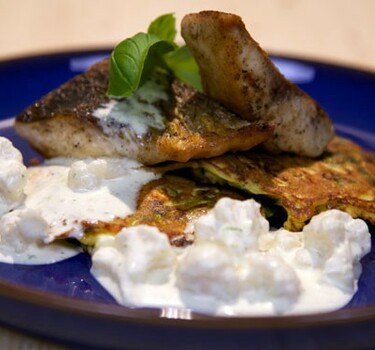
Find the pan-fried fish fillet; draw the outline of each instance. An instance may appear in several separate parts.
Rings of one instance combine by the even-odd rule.
[[[205,93],[242,117],[248,120],[262,120],[274,124],[275,130],[272,139],[265,144],[266,148],[273,152],[285,151],[308,156],[319,156],[324,150],[328,142],[333,136],[333,129],[329,118],[319,105],[300,89],[285,78],[272,63],[268,56],[254,40],[247,31],[240,17],[236,15],[213,11],[205,11],[187,15],[182,20],[181,33],[198,63]]]
[[[159,230],[167,234],[171,243],[176,246],[183,246],[187,244],[191,244],[193,240],[193,232],[186,230],[189,223],[194,219],[204,214],[215,205],[218,200],[223,197],[229,197],[235,199],[245,199],[242,195],[230,190],[222,189],[213,186],[199,185],[190,180],[180,177],[168,175],[156,180],[152,181],[142,187],[139,196],[137,204],[137,209],[135,213],[125,218],[119,218],[111,222],[83,223],[85,233],[81,241],[84,245],[93,246],[99,234],[115,234],[125,227],[144,224],[158,227]]]
[[[212,183],[223,182],[252,194],[266,196],[274,200],[277,205],[282,206],[286,211],[288,217],[283,227],[295,231],[300,230],[311,217],[325,210],[335,208],[345,211],[353,217],[362,218],[375,225],[375,155],[364,150],[359,146],[350,141],[343,138],[335,137],[329,144],[326,152],[320,157],[316,159],[285,154],[274,156],[261,152],[252,151],[218,157],[211,159],[192,162],[191,166],[196,168],[195,172],[200,178]]]
[[[183,162],[193,158],[210,157],[219,155],[232,150],[246,150],[268,139],[272,133],[272,127],[263,122],[251,122],[245,121],[210,99],[178,81],[170,82],[160,76],[147,83],[132,96],[121,101],[109,99],[106,95],[108,80],[108,60],[104,60],[84,73],[70,80],[29,107],[16,118],[15,127],[17,132],[45,157],[64,156],[74,157],[103,156],[124,156],[135,159],[145,164],[152,164],[169,160]]]

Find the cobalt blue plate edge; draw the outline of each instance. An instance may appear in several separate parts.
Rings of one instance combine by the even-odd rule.
[[[84,254],[64,262],[62,266],[12,267],[0,263],[0,322],[4,325],[16,328],[34,335],[48,338],[73,347],[101,348],[160,349],[172,348],[191,349],[209,348],[222,349],[244,348],[263,349],[331,348],[350,349],[373,348],[375,343],[375,287],[375,261],[373,251],[364,259],[364,273],[367,279],[360,281],[360,291],[348,307],[331,313],[301,316],[246,318],[231,318],[209,317],[196,314],[191,315],[191,319],[182,319],[179,315],[167,310],[126,308],[116,305],[113,300],[89,275],[90,259]],[[331,116],[338,132],[355,140],[365,147],[375,151],[375,74],[346,67],[319,62],[279,56],[272,59],[284,74],[317,100]],[[0,119],[4,120],[18,114],[22,109],[65,81],[84,70],[90,65],[108,55],[109,50],[93,50],[50,54],[9,60],[0,62]],[[10,137],[23,152],[26,159],[36,155],[17,136],[7,120],[0,124],[0,134]]]

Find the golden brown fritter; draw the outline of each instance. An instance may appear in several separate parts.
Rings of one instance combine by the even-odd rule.
[[[267,149],[273,152],[287,151],[306,156],[319,156],[324,150],[328,142],[333,136],[333,129],[329,118],[316,102],[295,85],[286,79],[273,64],[268,56],[246,30],[245,26],[240,17],[236,15],[214,11],[205,11],[187,15],[183,18],[181,26],[181,33],[199,65],[202,82],[205,93],[245,119],[250,120],[261,120],[274,125],[275,129],[273,136],[265,145]]]
[[[83,223],[85,233],[81,241],[85,245],[93,246],[99,234],[117,234],[122,228],[132,226],[144,224],[158,227],[159,230],[167,234],[171,243],[176,246],[181,246],[192,243],[193,237],[193,233],[186,233],[185,230],[188,224],[194,219],[202,215],[212,208],[221,197],[230,197],[236,199],[245,199],[242,195],[230,190],[222,189],[209,185],[198,185],[192,181],[181,177],[173,176],[169,175],[157,180],[155,180],[143,186],[140,192],[137,204],[137,209],[135,213],[125,218],[119,218],[111,222]]]
[[[316,159],[291,155],[282,155],[274,156],[261,152],[252,151],[218,157],[193,163],[202,178],[212,182],[225,182],[230,185],[241,189],[251,194],[264,195],[274,200],[276,204],[283,207],[287,213],[287,220],[283,226],[287,229],[295,231],[300,230],[311,217],[325,210],[335,208],[347,212],[354,217],[362,218],[375,225],[375,155],[364,150],[359,146],[350,141],[343,138],[336,137],[329,143],[327,151],[320,157]]]
[[[98,118],[98,110],[109,108],[107,103],[116,103],[106,96],[108,81],[108,60],[104,60],[91,68],[86,72],[73,78],[29,107],[16,118],[15,130],[45,157],[65,156],[74,157],[123,156],[136,159],[145,164],[153,164],[169,160],[184,162],[193,158],[210,157],[219,155],[231,150],[246,150],[268,139],[272,134],[273,128],[264,122],[251,122],[245,121],[207,97],[178,81],[171,82],[163,80],[159,87],[163,98],[151,104],[144,96],[130,97],[113,107],[117,114],[123,113],[122,108],[130,108],[135,103],[144,114],[135,121],[141,124],[147,119],[151,125],[146,133],[141,133],[128,122],[124,122],[118,117]],[[162,120],[157,123],[153,113],[160,115]]]

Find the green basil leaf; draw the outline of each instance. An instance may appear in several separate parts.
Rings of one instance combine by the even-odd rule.
[[[170,42],[173,43],[175,39],[177,33],[176,28],[176,20],[173,14],[169,13],[170,14],[165,14],[160,16],[157,18],[149,25],[147,33],[155,35],[161,39],[161,40],[165,40]]]
[[[195,60],[187,46],[185,45],[177,49],[166,54],[164,58],[167,65],[174,75],[183,82],[187,84],[192,86],[199,91],[203,91],[202,87],[201,78],[199,72],[199,68]]]
[[[154,71],[162,69],[173,75],[185,83],[195,87],[197,90],[202,91],[202,86],[197,63],[186,46],[179,47],[174,41],[177,33],[175,28],[176,24],[174,14],[170,13],[158,17],[149,25],[147,33],[139,33],[132,37],[123,41],[115,47],[111,55],[109,71],[109,85],[107,94],[112,97],[126,97],[131,95],[146,81],[150,79]]]
[[[167,53],[175,49],[175,45],[152,34],[139,33],[131,38],[125,40],[116,46],[111,55],[109,70],[109,85],[107,93],[109,96],[124,97],[129,96],[137,90],[145,81],[149,79],[155,67],[159,67],[163,65],[163,56]]]

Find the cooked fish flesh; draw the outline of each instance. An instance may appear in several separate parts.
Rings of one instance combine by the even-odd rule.
[[[196,175],[207,182],[216,183],[226,183],[250,194],[264,196],[273,200],[275,204],[285,209],[287,216],[284,226],[287,230],[299,231],[311,217],[325,210],[335,208],[345,211],[355,218],[361,218],[375,225],[375,155],[364,150],[359,146],[344,138],[336,137],[329,143],[326,153],[315,159],[287,154],[275,156],[261,152],[251,151],[221,156],[216,158],[191,162],[190,166],[194,167]]]
[[[317,103],[299,88],[284,77],[273,64],[268,56],[246,30],[245,26],[240,17],[236,15],[213,11],[204,11],[187,15],[183,19],[181,25],[181,33],[197,62],[199,66],[203,87],[206,94],[247,120],[262,120],[275,126],[273,137],[263,145],[270,151],[275,152],[285,151],[312,157],[319,156],[324,150],[328,142],[333,136],[333,128],[329,117]]]
[[[189,223],[196,218],[204,214],[215,205],[218,200],[223,197],[228,197],[236,199],[244,199],[244,196],[234,191],[208,185],[199,185],[190,180],[178,176],[166,175],[160,179],[152,181],[142,187],[138,198],[137,209],[135,213],[125,218],[119,218],[111,222],[83,223],[85,233],[81,241],[84,245],[93,246],[99,234],[117,234],[122,228],[132,226],[144,224],[158,227],[160,231],[167,234],[171,243],[176,246],[182,246],[193,243],[193,233],[188,228]]]
[[[126,157],[136,159],[145,164],[153,164],[169,160],[184,162],[190,159],[216,156],[229,151],[246,150],[268,139],[272,134],[273,128],[266,123],[245,121],[204,95],[178,81],[170,82],[164,77],[159,76],[142,87],[131,97],[121,100],[113,100],[106,96],[108,81],[108,59],[95,65],[83,74],[77,76],[45,96],[24,111],[16,118],[15,130],[45,157],[65,156],[74,157],[103,156]]]

